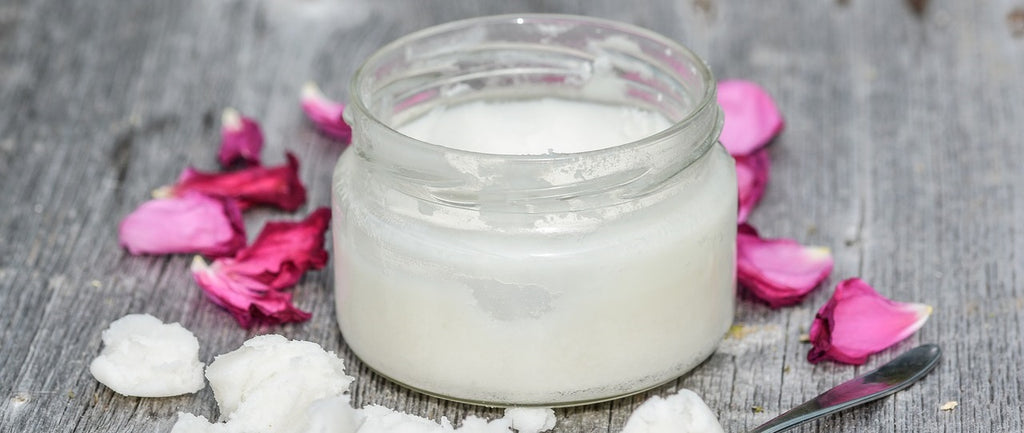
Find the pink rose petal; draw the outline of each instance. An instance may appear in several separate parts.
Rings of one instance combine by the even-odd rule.
[[[739,225],[737,237],[737,278],[740,284],[748,289],[756,297],[766,302],[773,308],[795,304],[799,302],[822,281],[829,275],[833,266],[833,260],[828,249],[821,247],[806,247],[788,239],[761,239],[753,227],[747,224]]]
[[[255,166],[260,165],[260,155],[263,145],[263,135],[258,123],[253,119],[243,116],[236,109],[228,108],[222,113],[221,145],[218,156],[220,164],[224,167],[228,167],[237,161],[249,166]]]
[[[306,320],[311,316],[291,305],[291,294],[280,291],[297,283],[307,270],[321,268],[328,262],[328,254],[324,247],[324,235],[330,219],[330,209],[320,207],[301,222],[271,222],[267,224],[252,245],[237,252],[234,257],[218,259],[207,265],[200,257],[193,261],[192,270],[194,278],[209,298],[230,312],[242,327],[248,328],[256,322],[273,324]]]
[[[195,280],[210,300],[228,311],[243,328],[250,328],[256,323],[276,324],[305,321],[312,317],[310,313],[300,310],[291,303],[292,293],[264,290],[244,279],[234,279],[230,276],[224,275],[205,263],[201,257],[195,256],[191,269]]]
[[[345,106],[338,102],[328,99],[320,90],[314,82],[303,85],[301,97],[301,106],[306,115],[321,132],[330,137],[346,143],[350,141],[352,132],[350,127],[344,120],[342,116]]]
[[[324,233],[330,220],[330,210],[322,207],[311,213],[305,220],[298,222],[268,222],[251,246],[241,249],[233,258],[224,258],[219,260],[221,269],[239,275],[244,275],[257,281],[268,289],[275,290],[291,286],[298,282],[304,272],[309,269],[321,269],[328,261],[328,254],[324,248]]]
[[[770,176],[771,161],[767,149],[760,149],[751,154],[735,156],[736,172],[739,194],[739,204],[738,223],[744,223],[753,209],[761,199]]]
[[[144,203],[123,219],[119,227],[119,242],[132,254],[151,254],[196,253],[214,257],[232,254],[245,245],[246,237],[240,209],[233,201],[210,197],[197,193],[189,193],[179,197],[151,200]]]
[[[857,278],[850,278],[839,283],[833,295],[818,312],[810,328],[810,337],[813,347],[808,353],[808,361],[815,363],[825,360],[848,364],[859,365],[865,363],[868,356],[883,350],[907,338],[923,326],[932,311],[932,307],[923,304],[895,302],[880,295],[868,284]]]
[[[253,205],[263,204],[276,206],[287,211],[295,211],[306,201],[306,191],[298,176],[299,163],[293,154],[288,153],[286,165],[274,167],[253,167],[226,173],[205,173],[189,168],[182,173],[177,184],[156,190],[153,194],[158,197],[167,196],[180,196],[192,191],[214,196],[236,199],[243,210]]]
[[[724,113],[724,125],[719,140],[732,155],[748,155],[764,146],[782,130],[784,123],[782,116],[770,95],[758,85],[752,82],[739,80],[728,80],[719,83],[717,89],[717,100]]]

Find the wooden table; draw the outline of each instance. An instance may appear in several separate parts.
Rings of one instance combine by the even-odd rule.
[[[632,410],[647,397],[687,386],[702,395],[729,432],[742,431],[921,342],[939,343],[946,353],[940,367],[920,384],[881,402],[813,423],[799,431],[1024,432],[1024,288],[1024,236],[1015,234],[1024,217],[1024,7],[1020,1],[790,1],[756,2],[708,0],[650,2],[590,1],[431,2],[291,0],[63,0],[5,0],[0,3],[0,401],[0,432],[169,431],[178,410],[217,416],[212,391],[165,399],[126,398],[93,380],[86,367],[101,348],[100,333],[114,318],[145,311],[167,321],[178,321],[198,335],[203,361],[233,349],[254,334],[272,332],[316,342],[343,355],[356,381],[352,392],[355,405],[378,403],[428,417],[500,416],[501,411],[440,401],[401,388],[368,371],[347,349],[335,324],[330,269],[310,273],[294,291],[297,305],[314,313],[307,323],[245,331],[206,299],[190,279],[188,256],[134,257],[117,246],[117,221],[148,197],[151,189],[172,182],[185,165],[214,169],[220,110],[231,105],[260,119],[268,141],[264,157],[277,164],[287,149],[299,155],[311,198],[302,213],[329,202],[329,171],[343,147],[313,132],[296,105],[303,81],[316,79],[328,93],[344,99],[348,80],[361,60],[389,40],[430,25],[465,17],[522,11],[585,14],[631,22],[679,40],[705,57],[718,77],[754,79],[775,94],[788,125],[771,149],[775,169],[765,199],[751,220],[765,235],[830,246],[837,266],[825,285],[799,306],[775,311],[744,297],[736,310],[743,331],[724,340],[719,351],[690,375],[642,395],[591,406],[558,410],[558,432],[618,431]],[[919,333],[860,367],[805,362],[808,345],[798,341],[838,280],[858,275],[894,299],[929,303],[936,311]],[[267,219],[297,217],[262,208],[247,215],[249,234],[254,235]],[[946,401],[960,402],[952,412],[938,409]]]

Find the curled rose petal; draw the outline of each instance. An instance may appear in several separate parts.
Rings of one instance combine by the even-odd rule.
[[[240,210],[232,200],[225,200],[196,193],[189,193],[179,197],[151,200],[144,203],[123,219],[119,227],[119,242],[132,254],[198,253],[213,257],[233,254],[245,245],[246,239],[245,230]]]
[[[220,164],[224,167],[229,167],[238,160],[246,165],[256,166],[260,164],[260,155],[263,145],[263,135],[258,123],[253,119],[243,116],[236,110],[229,108],[222,113],[221,144],[218,156]]]
[[[291,303],[292,293],[273,291],[262,291],[253,288],[249,281],[242,279],[234,279],[219,272],[205,262],[200,256],[195,256],[191,268],[193,277],[211,301],[227,310],[243,328],[249,328],[256,322],[275,324],[306,321],[311,317],[310,313],[300,310]]]
[[[346,143],[350,141],[352,132],[350,127],[344,120],[342,116],[345,106],[338,102],[328,99],[320,90],[315,83],[310,82],[303,85],[301,97],[301,106],[306,115],[321,132],[330,137]]]
[[[307,269],[321,269],[328,261],[328,254],[324,248],[324,234],[330,220],[330,209],[320,208],[310,214],[305,220],[298,222],[268,222],[252,245],[241,250],[232,258],[221,259],[220,268],[230,273],[242,275],[255,280],[271,290],[277,290],[296,284]]]
[[[829,275],[833,266],[833,260],[828,249],[821,247],[805,247],[789,239],[761,239],[753,227],[747,224],[741,224],[738,230],[737,239],[737,277],[740,284],[745,287],[756,297],[764,301],[774,308],[798,303],[823,280]]]
[[[740,80],[728,80],[719,83],[717,89],[717,100],[724,113],[724,124],[719,140],[732,155],[748,155],[765,145],[781,131],[784,125],[783,118],[771,96],[760,86],[752,82]]]
[[[298,176],[299,163],[293,154],[288,153],[286,165],[274,167],[253,167],[226,173],[204,173],[188,167],[180,176],[177,184],[154,191],[155,197],[179,196],[192,191],[214,196],[236,199],[243,210],[253,205],[262,204],[276,206],[287,211],[295,211],[306,201],[306,191]]]
[[[767,149],[760,149],[749,155],[735,156],[739,203],[738,223],[745,223],[750,213],[760,200],[763,194],[770,175],[771,164]]]
[[[208,265],[198,256],[193,262],[192,271],[195,280],[210,299],[230,312],[241,326],[248,328],[255,322],[263,322],[273,324],[306,320],[311,316],[291,305],[291,294],[280,291],[297,283],[307,269],[321,269],[328,262],[328,255],[324,247],[324,235],[330,219],[330,209],[320,207],[301,222],[269,222],[250,247],[239,250],[233,257],[216,259]]]
[[[910,336],[923,326],[932,311],[932,307],[923,304],[895,302],[880,295],[869,285],[856,277],[839,282],[833,295],[818,312],[811,326],[809,335],[813,346],[808,354],[808,361],[816,363],[826,359],[842,363],[857,365],[865,363],[868,356],[883,350]]]

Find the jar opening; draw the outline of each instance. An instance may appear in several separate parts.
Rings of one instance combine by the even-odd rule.
[[[353,148],[362,157],[410,183],[401,189],[406,193],[459,206],[472,206],[481,200],[481,191],[497,201],[548,199],[565,200],[596,191],[627,197],[645,194],[701,157],[716,143],[722,120],[715,98],[715,81],[705,63],[685,47],[647,30],[625,24],[593,18],[562,15],[505,15],[459,21],[417,32],[390,43],[369,58],[357,72],[349,86],[352,101],[345,113],[348,121],[355,126]],[[421,141],[402,132],[403,127],[438,111],[468,104],[517,101],[538,101],[544,98],[634,110],[665,118],[665,125],[612,145],[522,152],[453,146],[449,143]],[[551,176],[559,171],[573,176]]]
[[[539,14],[488,16],[457,21],[415,32],[388,44],[373,55],[358,69],[350,84],[351,110],[357,110],[371,121],[404,136],[396,129],[438,107],[451,106],[477,101],[506,101],[549,97],[631,107],[658,113],[672,123],[670,127],[639,139],[607,147],[624,148],[638,146],[700,123],[701,114],[709,112],[717,116],[714,78],[709,68],[696,54],[678,43],[645,29],[617,22],[582,16]],[[710,146],[717,138],[717,127],[705,133],[714,136],[704,144]],[[524,155],[528,159],[549,159],[554,155]],[[415,140],[425,145],[447,146],[442,143],[431,143]]]

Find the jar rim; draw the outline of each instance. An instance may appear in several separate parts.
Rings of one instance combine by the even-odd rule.
[[[359,66],[349,83],[350,102],[346,108],[345,119],[351,124],[351,116],[348,112],[349,108],[358,110],[361,118],[384,130],[401,136],[406,144],[468,157],[491,157],[500,156],[510,161],[561,161],[598,154],[613,152],[627,152],[660,142],[685,130],[701,119],[703,113],[710,108],[717,108],[715,78],[706,62],[689,48],[665,36],[651,30],[625,22],[579,15],[526,13],[483,16],[453,21],[425,28],[403,36],[379,48]],[[639,139],[606,147],[578,152],[534,154],[503,154],[466,150],[421,140],[407,135],[381,119],[367,107],[359,90],[361,83],[373,65],[388,54],[413,42],[462,28],[489,23],[510,23],[521,24],[558,20],[606,27],[620,31],[632,33],[660,44],[687,57],[704,85],[704,93],[687,114],[667,128]],[[717,140],[721,125],[720,119],[709,137],[697,146],[692,153],[696,156],[705,154]]]

